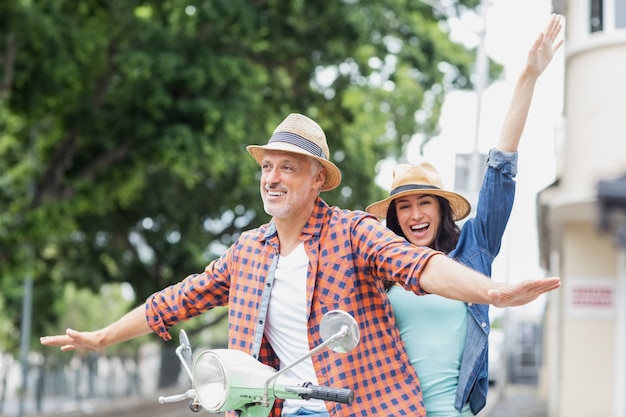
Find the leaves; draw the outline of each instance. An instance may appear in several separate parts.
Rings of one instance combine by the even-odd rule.
[[[176,0],[84,2],[12,0],[0,5],[0,205],[0,290],[12,327],[20,324],[21,282],[26,271],[33,273],[38,316],[32,330],[36,335],[70,317],[71,310],[60,309],[56,303],[68,300],[68,287],[100,293],[104,285],[130,283],[139,301],[158,289],[200,270],[245,230],[267,221],[258,194],[258,167],[245,150],[245,145],[265,143],[276,125],[291,112],[305,113],[323,125],[335,161],[343,172],[342,186],[324,196],[328,203],[361,209],[384,193],[374,185],[376,162],[391,155],[400,155],[405,144],[418,133],[427,139],[436,133],[443,98],[451,88],[469,88],[473,53],[449,41],[445,16],[423,2],[362,0],[333,2],[214,0],[192,4]],[[475,0],[454,3],[460,9],[476,6]],[[83,311],[74,320],[86,317]]]

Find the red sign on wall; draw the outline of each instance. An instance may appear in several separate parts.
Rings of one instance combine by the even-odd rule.
[[[596,314],[610,314],[614,313],[615,305],[615,281],[611,279],[601,278],[590,278],[586,279],[580,278],[572,279],[566,284],[568,289],[567,294],[567,305],[569,313]]]
[[[612,288],[592,287],[580,287],[572,289],[572,306],[577,307],[602,308],[612,308],[614,304],[614,298],[613,300],[614,293]]]

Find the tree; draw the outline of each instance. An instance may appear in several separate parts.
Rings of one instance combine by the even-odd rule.
[[[374,183],[376,162],[390,155],[398,155],[417,132],[427,138],[437,133],[437,123],[445,95],[452,88],[469,88],[474,53],[449,40],[446,16],[425,3],[400,0],[309,2],[302,0],[211,0],[192,4],[178,0],[117,0],[89,2],[11,0],[0,4],[0,205],[0,288],[11,324],[19,326],[22,276],[29,271],[35,278],[37,317],[32,330],[36,335],[60,323],[52,302],[61,298],[67,282],[96,291],[105,284],[128,282],[140,298],[201,268],[235,240],[241,231],[266,221],[258,196],[258,167],[245,151],[245,145],[265,143],[272,130],[289,112],[301,112],[317,120],[326,130],[333,158],[344,174],[342,186],[324,196],[329,203],[358,209],[385,195]],[[475,8],[477,0],[454,2],[459,10]]]

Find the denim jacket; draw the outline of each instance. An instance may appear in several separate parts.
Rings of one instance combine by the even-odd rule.
[[[487,162],[487,168],[479,194],[475,217],[468,220],[463,224],[458,244],[448,256],[473,269],[490,277],[492,270],[492,263],[500,250],[501,242],[513,205],[515,190],[515,182],[514,178],[517,173],[517,152],[503,152],[494,148],[490,150]],[[488,305],[466,303],[468,312],[467,332],[462,360],[455,403],[455,408],[460,411],[464,404],[469,401],[472,412],[476,414],[485,406],[488,389],[488,339],[490,328]]]

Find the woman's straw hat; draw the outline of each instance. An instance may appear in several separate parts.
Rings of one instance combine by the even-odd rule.
[[[289,152],[303,155],[311,157],[319,161],[326,168],[326,180],[320,191],[327,191],[335,188],[341,183],[341,172],[329,159],[329,150],[325,134],[321,127],[313,120],[301,114],[292,113],[283,120],[274,131],[267,144],[263,146],[259,145],[249,145],[246,149],[260,165],[266,150],[275,150]]]
[[[380,218],[386,218],[388,209],[392,201],[401,197],[418,194],[436,195],[445,198],[449,203],[451,208],[454,222],[464,218],[470,213],[471,207],[469,202],[463,197],[456,193],[444,190],[443,184],[439,175],[435,168],[429,162],[423,162],[417,165],[401,164],[394,169],[392,185],[392,189],[388,198],[372,204],[367,207],[366,211]]]

